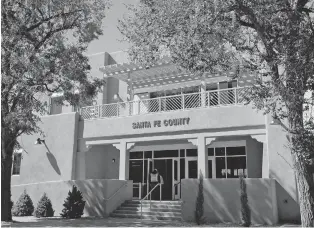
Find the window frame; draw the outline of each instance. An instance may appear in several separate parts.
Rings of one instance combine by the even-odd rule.
[[[207,152],[208,154],[210,149],[214,149],[214,155],[212,156],[207,155],[209,156],[207,157],[213,157],[214,159],[214,160],[216,171],[215,179],[235,179],[233,178],[228,178],[228,158],[233,157],[245,157],[245,164],[246,168],[243,173],[245,178],[248,177],[247,157],[247,149],[246,145],[239,145],[231,146],[233,145],[223,146],[218,145],[214,147],[209,147],[207,148]],[[225,173],[225,177],[220,178],[222,177],[217,178],[217,169],[216,158],[224,158],[225,160],[225,166],[224,168],[226,172]],[[229,147],[244,147],[245,154],[241,155],[227,155],[227,148]],[[224,148],[225,153],[223,154],[225,155],[220,155],[216,156],[216,148]]]
[[[20,152],[16,152],[13,154],[12,169],[12,176],[19,176],[21,173],[21,169],[22,153]],[[19,159],[17,160],[16,159],[16,157],[19,157]],[[16,161],[17,161],[19,162],[17,164]],[[14,172],[17,171],[19,172]]]

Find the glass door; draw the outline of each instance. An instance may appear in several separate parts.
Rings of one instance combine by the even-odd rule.
[[[152,173],[153,167],[153,163],[152,159],[148,158],[147,161],[145,158],[144,162],[144,166],[143,175],[144,173],[143,181],[142,186],[143,184],[143,193],[141,198],[145,197],[148,194],[150,186],[149,185],[149,178],[151,171]]]
[[[175,158],[171,161],[173,161],[173,166],[172,164],[173,171],[172,169],[173,182],[172,195],[173,195],[172,199],[180,199],[180,166],[180,162],[179,158]]]
[[[185,163],[186,161],[186,170],[185,175],[186,179],[192,178],[190,179],[198,178],[198,172],[197,161],[197,157],[187,157]]]

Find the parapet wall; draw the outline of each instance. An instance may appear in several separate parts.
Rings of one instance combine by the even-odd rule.
[[[240,184],[239,179],[204,179],[204,218],[209,222],[214,223],[223,222],[240,223],[241,221]],[[251,212],[252,223],[256,224],[271,225],[276,224],[278,220],[277,200],[276,193],[276,181],[273,179],[268,179],[246,178],[248,199]],[[183,203],[182,206],[182,215],[184,220],[189,221],[194,221],[194,215],[199,183],[199,179],[184,179],[181,186],[182,190],[181,194]]]
[[[74,185],[82,192],[85,202],[84,216],[95,216],[106,217],[124,202],[124,201],[132,199],[132,181],[101,179],[91,179],[87,180],[56,181],[55,181],[32,184],[12,185],[12,196],[11,198],[14,204],[25,189],[30,196],[35,207],[36,207],[39,200],[44,192],[50,198],[55,212],[54,216],[59,216],[62,211],[64,201],[72,187]]]

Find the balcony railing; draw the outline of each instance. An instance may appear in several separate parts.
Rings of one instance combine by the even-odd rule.
[[[107,118],[129,116],[145,114],[149,113],[166,112],[178,110],[187,110],[192,109],[213,107],[243,104],[246,100],[250,89],[249,87],[237,87],[237,88],[209,91],[198,93],[194,93],[175,95],[142,100],[137,100],[126,102],[107,104],[84,107],[80,109],[81,119],[88,119]]]

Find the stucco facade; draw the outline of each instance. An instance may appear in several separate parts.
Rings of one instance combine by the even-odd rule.
[[[145,86],[140,78],[142,73],[149,77],[152,70],[161,71],[160,67],[171,68],[169,64],[161,65],[156,68],[132,70],[126,73],[123,68],[129,67],[125,55],[118,52],[111,55],[106,53],[97,61],[105,66],[103,70],[106,80],[103,91],[96,99],[96,106],[83,108],[78,112],[61,113],[42,118],[41,128],[46,136],[32,135],[19,138],[23,149],[20,174],[12,176],[12,197],[14,201],[25,187],[35,200],[46,191],[59,211],[68,189],[74,184],[79,187],[88,201],[87,214],[107,216],[125,200],[133,199],[136,185],[140,183],[142,194],[147,186],[147,175],[151,168],[164,165],[170,169],[164,175],[166,180],[169,176],[169,188],[165,188],[171,200],[182,200],[182,217],[189,221],[193,218],[198,177],[200,171],[204,176],[205,208],[209,221],[226,221],[237,222],[239,218],[239,182],[237,178],[241,173],[247,176],[249,200],[253,213],[253,222],[265,224],[274,224],[281,220],[297,221],[300,217],[296,184],[290,155],[287,149],[286,134],[279,125],[275,125],[270,117],[258,112],[249,105],[245,105],[239,101],[245,91],[241,87],[253,79],[244,71],[245,81],[227,82],[228,76],[216,76],[214,82],[209,75],[205,81],[187,76],[185,82],[175,82],[177,78],[182,78],[179,74],[172,73],[149,79],[153,85]],[[169,91],[178,91],[183,85],[185,89],[195,86],[200,90],[196,93],[182,93],[172,96],[154,98],[150,89],[156,93],[167,87]],[[139,164],[143,177],[139,182],[134,176],[135,164]],[[45,139],[45,143],[38,145],[33,144],[38,137]],[[165,85],[158,85],[158,81],[168,81]],[[175,75],[173,82],[169,82],[170,75]],[[133,72],[133,86],[128,79],[132,78]],[[217,90],[212,90],[212,85],[217,86]],[[117,195],[121,196],[120,200],[114,199]],[[222,150],[225,155],[218,155]],[[212,208],[220,208],[216,212]],[[48,190],[51,186],[55,191]]]

